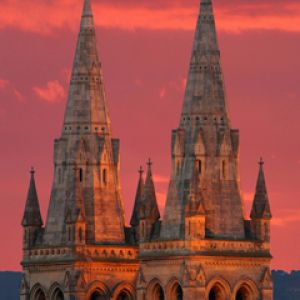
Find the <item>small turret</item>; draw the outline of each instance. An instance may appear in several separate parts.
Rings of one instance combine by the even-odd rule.
[[[147,164],[148,166],[146,179],[144,189],[140,211],[140,220],[139,233],[140,231],[139,238],[141,242],[143,242],[151,240],[158,224],[159,224],[160,214],[157,202],[154,183],[153,181],[151,168],[152,164],[150,158]]]
[[[269,242],[270,240],[270,223],[272,216],[268,196],[265,179],[263,166],[264,164],[262,158],[259,163],[259,172],[256,186],[256,190],[250,217],[251,217],[251,221],[253,234],[255,238],[262,241]]]
[[[201,174],[199,173],[199,169],[195,166],[193,178],[189,189],[187,193],[185,209],[185,237],[187,240],[204,239],[205,237],[205,224],[206,218],[205,213],[205,209],[203,201],[203,197],[200,188],[200,178]]]
[[[142,203],[142,199],[144,190],[144,182],[143,175],[144,171],[142,167],[140,167],[139,172],[139,178],[135,199],[134,206],[130,222],[131,227],[132,225],[132,230],[135,242],[138,242],[139,238],[139,233],[140,215]]]
[[[39,203],[37,194],[34,175],[35,173],[33,167],[30,172],[31,176],[30,177],[30,181],[24,213],[22,221],[23,231],[23,249],[30,249],[36,244],[38,236],[41,231],[43,224],[42,218],[41,216]]]
[[[72,245],[81,245],[86,243],[86,239],[85,234],[86,230],[85,213],[84,201],[83,200],[80,183],[80,176],[78,168],[74,168],[74,173],[71,179],[70,189],[67,192],[67,197],[69,197],[70,206],[67,208],[66,213],[65,221],[66,225],[66,240],[67,244]]]

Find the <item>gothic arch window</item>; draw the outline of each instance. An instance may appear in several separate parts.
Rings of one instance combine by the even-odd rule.
[[[106,297],[104,292],[100,290],[97,290],[93,292],[90,298],[90,300],[106,300]]]
[[[62,291],[58,288],[54,291],[52,298],[50,299],[53,300],[64,300],[64,296]]]
[[[183,300],[183,291],[179,283],[176,282],[171,289],[170,294],[170,300]]]
[[[106,184],[107,184],[107,170],[105,169],[104,168],[102,173],[103,179],[103,183]]]
[[[164,292],[161,286],[158,283],[154,286],[151,300],[163,300],[165,299]]]
[[[118,296],[116,300],[133,300],[133,298],[130,292],[126,290],[123,290]]]
[[[79,229],[79,238],[80,242],[81,242],[83,238],[83,234],[81,226]]]
[[[42,289],[38,289],[34,294],[32,298],[30,299],[35,300],[46,300],[46,298],[45,294]]]
[[[222,162],[222,178],[225,179],[226,177],[226,162],[224,159]]]
[[[58,171],[58,181],[60,185],[62,181],[62,175],[61,168],[59,168]]]
[[[79,177],[81,183],[83,180],[83,171],[81,167],[79,170]]]
[[[201,160],[197,160],[197,166],[199,174],[203,173],[202,172],[202,161]]]
[[[68,231],[68,241],[71,241],[71,229],[69,226]]]
[[[226,298],[225,294],[221,286],[217,284],[215,285],[211,288],[211,289],[209,293],[209,300],[225,300]]]
[[[249,292],[246,288],[243,287],[239,289],[236,295],[236,298],[234,299],[239,300],[251,300],[251,296]]]

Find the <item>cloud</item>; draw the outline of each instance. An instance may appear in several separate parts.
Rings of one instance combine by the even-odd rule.
[[[300,220],[300,209],[290,210],[292,209],[286,209],[288,210],[283,210],[278,212],[274,218],[273,216],[272,223],[273,225],[282,227],[287,226],[291,223],[299,222]]]
[[[161,88],[159,92],[159,96],[160,98],[164,98],[166,94],[166,88],[164,87],[162,88]]]
[[[6,88],[8,86],[9,82],[8,80],[2,79],[0,77],[0,90],[2,90]]]
[[[126,2],[120,1],[99,1],[94,3],[94,7],[95,21],[97,26],[130,30],[140,29],[161,30],[194,30],[198,9],[199,1],[157,1],[153,5],[153,1],[147,0],[141,1],[134,0]],[[215,8],[216,13],[218,28],[221,31],[238,33],[247,30],[278,30],[296,32],[300,32],[300,3],[292,0],[282,1],[271,1],[267,0],[255,1],[236,0],[231,2],[225,1],[216,2]],[[82,1],[72,0],[51,0],[47,1],[33,0],[3,0],[0,4],[0,9],[5,12],[0,15],[0,29],[11,27],[21,30],[44,34],[49,34],[61,29],[68,29],[74,31],[78,30]],[[26,14],[22,13],[26,10]]]
[[[243,192],[243,198],[245,202],[252,202],[254,198],[254,193],[252,192]]]
[[[154,182],[157,183],[168,183],[169,181],[169,177],[166,176],[154,175]]]
[[[15,89],[14,90],[13,92],[15,96],[18,101],[22,102],[26,99],[25,98],[19,90]]]
[[[42,100],[51,103],[59,102],[61,100],[65,98],[65,91],[63,86],[56,80],[52,81],[50,81],[48,82],[46,87],[34,87],[33,89],[34,93]]]

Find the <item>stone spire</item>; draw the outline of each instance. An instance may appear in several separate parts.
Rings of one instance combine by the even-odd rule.
[[[91,133],[89,132],[110,133],[110,122],[106,99],[101,66],[98,56],[96,41],[96,36],[93,17],[90,0],[85,0],[83,10],[75,57],[74,61],[67,106],[65,113],[63,133],[68,134],[76,132]]]
[[[142,200],[141,213],[141,218],[150,220],[154,223],[156,221],[160,219],[160,214],[157,202],[155,188],[152,176],[152,163],[150,159],[147,163],[148,168],[147,169],[147,173]]]
[[[28,191],[26,203],[24,214],[22,222],[23,227],[30,226],[35,226],[39,227],[43,225],[42,217],[41,216],[38,198],[36,188],[34,175],[35,173],[34,169],[32,168],[30,172],[31,175],[30,180],[29,190]]]
[[[215,25],[215,20],[213,10],[212,1],[206,0],[201,0],[201,6],[200,13],[197,24],[189,71],[188,78],[182,112],[181,124],[190,122],[184,122],[193,120],[195,117],[201,121],[201,119],[209,119],[209,114],[217,115],[225,124],[228,120],[225,101],[224,87],[220,59],[220,54]]]
[[[74,175],[71,177],[70,182],[71,180],[70,188],[67,192],[67,196],[69,199],[68,203],[69,207],[67,208],[66,219],[66,223],[75,223],[78,221],[84,221],[85,219],[85,210],[83,198],[81,188],[79,176],[79,170],[76,168],[74,168]]]
[[[142,204],[142,200],[144,189],[144,183],[143,174],[144,172],[142,167],[140,167],[139,172],[139,179],[136,193],[133,211],[130,222],[131,227],[135,227],[139,225],[140,215],[140,209]]]
[[[226,106],[223,77],[221,69],[220,52],[218,44],[212,1],[208,0],[202,0],[196,29],[189,70],[179,127],[172,133],[172,172],[160,237],[164,239],[183,239],[186,218],[185,211],[187,205],[190,200],[187,191],[193,182],[195,165],[199,171],[201,191],[206,212],[205,217],[205,224],[209,237],[237,239],[243,239],[245,235],[243,208],[239,184],[239,131],[231,128]]]
[[[84,4],[70,85],[69,96],[65,112],[64,125],[61,137],[55,140],[54,155],[54,177],[47,219],[43,241],[45,245],[58,245],[65,242],[66,224],[66,215],[71,208],[72,218],[80,211],[80,218],[83,213],[85,218],[81,225],[85,227],[85,241],[89,244],[107,243],[112,244],[125,244],[125,225],[124,210],[120,182],[120,143],[118,139],[112,137],[101,68],[96,45],[96,36],[92,11],[89,0],[85,0]],[[77,178],[74,174],[74,166],[78,167],[80,185]],[[79,224],[68,224],[72,231]],[[76,242],[80,242],[79,234]],[[78,210],[78,206],[83,209]]]
[[[261,159],[259,163],[259,172],[256,186],[256,190],[255,194],[252,208],[251,213],[251,219],[271,219],[272,217],[269,201],[266,185],[263,166],[264,166],[264,163],[262,159]]]

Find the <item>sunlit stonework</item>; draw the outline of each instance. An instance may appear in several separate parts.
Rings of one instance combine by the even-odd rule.
[[[85,0],[71,79],[69,94],[61,136],[54,143],[54,177],[46,224],[43,226],[35,184],[33,169],[23,219],[23,258],[22,262],[24,273],[20,288],[20,299],[25,300],[98,300],[103,299],[126,300],[189,300],[272,300],[272,279],[270,273],[270,228],[271,214],[263,168],[263,160],[259,164],[259,175],[250,220],[245,217],[239,182],[239,130],[232,129],[227,111],[219,49],[211,0],[202,0],[190,65],[186,89],[179,126],[172,134],[172,169],[164,217],[161,218],[156,199],[151,162],[149,160],[145,182],[141,169],[130,226],[126,227],[120,184],[120,167],[119,140],[112,135],[100,61],[96,47],[96,37],[92,11],[89,0]]]

